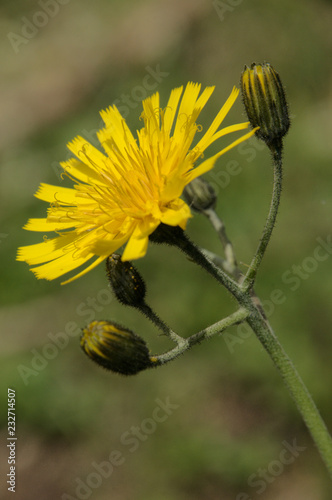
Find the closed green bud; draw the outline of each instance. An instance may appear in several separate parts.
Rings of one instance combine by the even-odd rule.
[[[217,197],[215,191],[211,185],[207,181],[200,177],[198,177],[189,183],[185,188],[183,192],[184,197],[190,207],[198,212],[200,212],[211,208],[215,208],[216,204]]]
[[[105,321],[93,321],[83,330],[80,341],[80,345],[87,356],[101,366],[111,371],[125,375],[134,375],[139,372],[155,365],[155,358],[150,357],[148,347],[143,339],[131,331],[113,322]]]
[[[145,284],[143,279],[135,267],[129,262],[123,262],[120,255],[114,253],[106,259],[106,263],[107,275],[111,286],[117,299],[124,305],[135,307],[140,307],[144,301],[146,290]]]
[[[246,65],[241,77],[241,83],[243,100],[249,120],[253,128],[260,127],[256,132],[256,136],[264,141],[271,148],[280,148],[282,139],[289,130],[290,123],[286,98],[284,89],[282,83],[278,74],[269,63],[257,64],[253,63],[249,69]]]

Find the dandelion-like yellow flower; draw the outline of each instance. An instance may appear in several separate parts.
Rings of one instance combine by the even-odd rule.
[[[117,108],[113,106],[100,113],[106,126],[96,134],[105,152],[101,152],[80,136],[67,145],[76,158],[60,163],[65,173],[75,183],[72,189],[42,183],[34,196],[50,204],[46,218],[29,220],[24,228],[28,230],[57,233],[56,237],[49,239],[45,237],[43,242],[19,248],[17,259],[37,267],[31,269],[37,277],[52,280],[81,266],[94,258],[93,262],[65,283],[81,276],[96,266],[126,243],[122,257],[123,261],[141,258],[146,254],[149,236],[161,223],[185,229],[186,223],[191,216],[189,207],[180,197],[184,188],[189,182],[213,168],[218,157],[253,135],[254,131],[247,133],[196,167],[196,162],[208,146],[224,135],[248,128],[249,121],[217,130],[238,96],[238,90],[234,88],[226,102],[195,147],[191,148],[195,135],[202,130],[196,121],[215,87],[206,87],[199,97],[201,85],[189,82],[183,92],[183,87],[173,89],[165,109],[160,108],[158,92],[144,100],[142,118],[145,124],[137,133],[137,140],[132,134]]]

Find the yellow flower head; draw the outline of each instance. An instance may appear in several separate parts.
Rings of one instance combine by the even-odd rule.
[[[211,95],[215,87],[206,87],[199,97],[201,85],[189,82],[183,92],[183,87],[173,89],[165,109],[160,108],[158,92],[144,100],[141,118],[145,124],[137,133],[136,140],[115,105],[100,113],[106,126],[96,134],[104,150],[103,154],[80,136],[67,145],[76,158],[60,163],[65,173],[74,183],[73,188],[41,184],[35,196],[50,204],[46,218],[29,220],[24,229],[43,232],[54,232],[58,235],[50,239],[45,237],[42,243],[19,248],[17,259],[37,267],[31,269],[37,277],[52,280],[81,266],[94,258],[93,262],[65,283],[77,278],[92,269],[126,243],[122,257],[124,261],[141,258],[146,254],[149,236],[161,223],[185,229],[186,223],[191,216],[189,207],[180,197],[185,186],[194,179],[212,169],[218,157],[241,142],[253,135],[254,131],[247,133],[195,168],[196,162],[208,146],[217,139],[229,133],[246,129],[249,122],[234,125],[217,130],[236,99],[239,91],[234,88],[226,102],[196,145],[192,147],[195,135],[201,131],[197,118]]]

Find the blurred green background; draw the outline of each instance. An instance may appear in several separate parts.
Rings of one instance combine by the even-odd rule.
[[[1,307],[1,402],[5,409],[8,387],[16,388],[17,408],[18,463],[17,494],[18,499],[169,500],[203,499],[220,500],[277,499],[330,500],[331,491],[327,473],[297,411],[272,364],[254,336],[234,328],[226,338],[218,337],[197,347],[169,365],[128,379],[107,373],[81,354],[77,331],[92,319],[115,319],[144,337],[153,352],[160,353],[171,346],[145,318],[110,299],[103,266],[69,285],[36,280],[26,264],[15,262],[17,246],[39,242],[41,235],[21,230],[28,217],[44,217],[46,205],[32,197],[40,182],[60,184],[58,162],[68,158],[66,143],[80,133],[96,145],[95,133],[101,126],[99,111],[114,103],[120,106],[132,129],[139,127],[140,99],[152,93],[144,87],[147,74],[157,70],[156,88],[165,104],[171,89],[190,80],[217,87],[202,117],[203,126],[210,121],[239,80],[245,63],[270,61],[282,77],[290,104],[292,127],[285,141],[283,198],[277,225],[255,287],[267,308],[272,324],[308,386],[328,426],[332,428],[331,384],[332,318],[331,255],[322,263],[312,260],[316,247],[331,237],[332,189],[331,165],[332,99],[331,87],[332,2],[307,0],[262,2],[258,0],[112,1],[20,1],[0,4],[1,105],[0,120],[1,174],[0,195]],[[233,311],[236,305],[212,280],[173,249],[150,245],[148,255],[136,264],[147,282],[149,303],[180,335],[192,334]],[[272,184],[269,152],[255,139],[221,158],[212,174],[206,176],[219,191],[218,206],[244,271],[256,247],[267,214]],[[198,244],[220,253],[218,238],[200,215],[189,221],[188,232]],[[293,441],[304,448],[291,464],[280,466],[279,454]],[[96,465],[109,460],[114,450],[120,451],[123,463],[101,474]],[[174,405],[163,422],[150,420],[161,401]],[[246,120],[240,98],[226,119],[228,124]],[[7,448],[1,448],[1,472],[8,473]],[[2,439],[7,437],[6,411],[1,411]],[[141,433],[135,445],[126,441],[139,427]],[[293,266],[301,266],[303,276],[295,283]],[[284,300],[277,305],[272,292],[280,289]],[[74,322],[75,336],[61,335]]]

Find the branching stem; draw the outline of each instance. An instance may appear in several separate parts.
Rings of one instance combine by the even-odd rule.
[[[240,308],[239,310],[227,317],[201,331],[183,340],[178,346],[171,350],[165,353],[158,356],[153,356],[158,360],[158,364],[164,364],[176,358],[182,354],[193,346],[217,334],[221,334],[227,328],[236,324],[239,324],[244,321],[248,316],[248,312],[244,309]]]
[[[228,252],[226,260],[232,269],[235,280],[229,276],[225,270],[225,261],[221,261],[222,268],[218,267],[208,258],[207,254],[192,243],[180,228],[162,225],[153,234],[151,239],[158,243],[167,243],[178,247],[186,256],[204,269],[232,294],[237,301],[240,307],[236,313],[187,339],[182,339],[174,349],[169,352],[157,357],[159,364],[163,364],[177,357],[193,345],[214,334],[222,331],[228,326],[237,322],[247,321],[281,375],[313,439],[332,478],[332,439],[320,414],[308,390],[291,360],[286,353],[272,329],[267,319],[260,301],[254,292],[253,287],[256,275],[269,242],[276,220],[279,205],[282,186],[282,163],[281,156],[282,144],[275,144],[275,147],[270,147],[273,156],[274,174],[274,184],[272,198],[268,216],[261,239],[248,271],[242,284],[233,270],[237,269],[235,255],[231,244],[227,238],[223,224],[210,214],[210,219],[216,227],[224,247]]]

